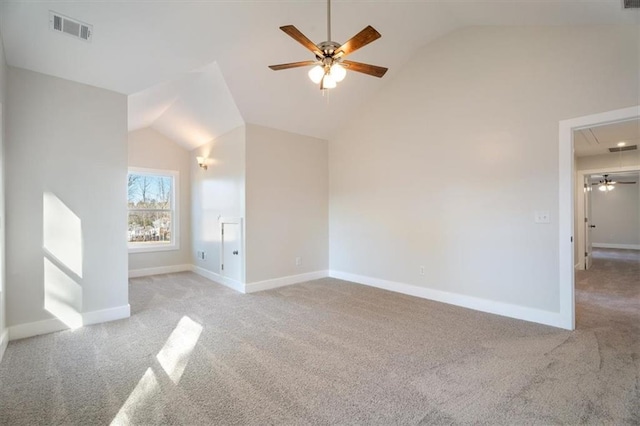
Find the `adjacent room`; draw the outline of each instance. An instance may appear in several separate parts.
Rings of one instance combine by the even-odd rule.
[[[0,2],[0,425],[301,424],[640,424],[640,153],[640,5],[632,0],[559,1],[433,1],[367,2],[348,0],[89,2],[11,0]]]

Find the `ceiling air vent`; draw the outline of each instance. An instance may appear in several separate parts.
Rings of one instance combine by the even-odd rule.
[[[628,151],[637,150],[637,145],[630,145],[628,146],[618,147],[614,147],[608,148],[611,153],[615,152]]]
[[[89,42],[91,41],[93,26],[71,18],[65,16],[56,12],[50,11],[49,25],[51,30],[69,35],[82,40]]]
[[[640,8],[640,0],[623,0],[623,5],[625,9],[636,9]]]

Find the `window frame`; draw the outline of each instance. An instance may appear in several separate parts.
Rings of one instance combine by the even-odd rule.
[[[169,244],[165,243],[155,243],[157,244],[129,242],[127,237],[128,253],[139,253],[180,250],[179,237],[179,172],[175,170],[158,169],[134,167],[129,167],[127,175],[128,177],[130,174],[160,177],[168,177],[172,178],[171,204],[171,241]],[[127,194],[127,224],[130,211],[132,211],[128,205],[128,192]],[[153,211],[153,209],[134,209],[138,211]]]

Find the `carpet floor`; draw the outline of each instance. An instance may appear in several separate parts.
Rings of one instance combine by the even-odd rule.
[[[592,270],[577,273],[577,331],[571,332],[478,312],[332,279],[323,279],[246,296],[187,272],[130,280],[132,318],[11,342],[0,365],[0,425],[184,424],[188,425],[349,424],[377,425],[468,424],[640,424],[640,251],[598,250]]]

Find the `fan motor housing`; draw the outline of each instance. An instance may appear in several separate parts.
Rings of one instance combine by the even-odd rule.
[[[340,44],[332,41],[325,41],[318,44],[317,47],[324,53],[325,57],[329,56],[330,58],[336,50],[341,46]]]

